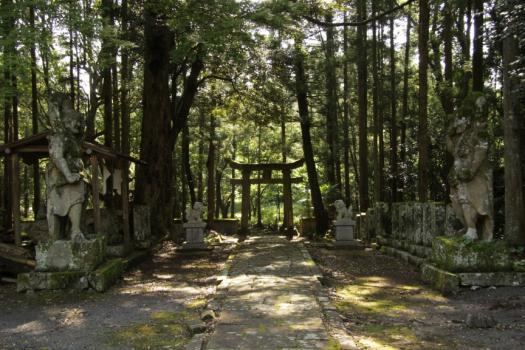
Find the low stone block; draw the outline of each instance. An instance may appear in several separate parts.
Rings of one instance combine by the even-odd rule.
[[[351,219],[342,219],[334,221],[335,233],[335,238],[336,242],[343,241],[351,241],[355,240],[354,230],[355,228],[355,223],[356,222]]]
[[[235,235],[238,233],[239,229],[239,219],[235,219],[231,218],[233,219],[214,219],[211,225],[211,229],[212,229],[222,234],[229,235]]]
[[[448,271],[455,272],[487,272],[506,271],[512,269],[510,254],[505,242],[501,241],[483,242],[485,241],[471,241],[462,237],[451,237],[439,236],[433,240],[431,260],[439,267]]]
[[[30,290],[55,290],[72,288],[73,289],[82,289],[86,286],[83,280],[85,276],[83,272],[73,271],[66,271],[62,272],[33,272],[18,274],[17,279],[17,291],[22,292]]]
[[[36,246],[36,271],[92,271],[103,261],[106,255],[106,242],[105,238],[100,236],[94,239],[90,239],[79,242],[74,242],[70,240],[59,240],[52,242],[42,242]]]
[[[119,279],[122,274],[124,270],[124,264],[122,259],[118,258],[107,261],[101,266],[96,270],[88,274],[87,278],[91,287],[98,292],[104,292]]]
[[[123,257],[127,255],[130,251],[131,250],[131,246],[127,246],[123,244],[120,244],[116,245],[108,245],[107,248],[107,256],[114,257]]]
[[[455,294],[459,291],[460,287],[460,278],[455,274],[445,271],[434,266],[429,264],[423,264],[421,271],[421,277],[423,281],[431,285],[431,286],[445,295]]]
[[[497,286],[525,286],[525,272],[486,272],[482,273],[457,273],[461,281],[461,285],[466,286],[478,286],[482,287]]]

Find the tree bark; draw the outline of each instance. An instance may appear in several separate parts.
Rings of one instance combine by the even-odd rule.
[[[31,41],[30,53],[31,61],[31,108],[32,134],[38,134],[38,99],[37,76],[36,42],[34,38]],[[40,173],[38,160],[33,165],[33,202],[32,206],[35,217],[39,211],[40,202],[41,200],[40,191]],[[35,6],[30,6],[29,11],[29,18],[31,30],[36,34],[35,19]]]
[[[390,146],[391,188],[391,202],[395,202],[398,201],[398,190],[397,186],[398,182],[398,134],[397,111],[397,94],[396,90],[397,86],[396,82],[395,57],[394,30],[394,15],[390,19],[390,91],[391,106],[390,125]],[[394,1],[390,1],[391,8],[394,6]]]
[[[163,234],[168,232],[170,226],[172,210],[171,206],[172,160],[171,156],[174,144],[170,130],[171,121],[169,80],[170,66],[170,53],[172,46],[172,36],[155,2],[150,0],[145,3],[144,17],[145,21],[144,65],[143,116],[141,136],[140,158],[146,162],[147,166],[138,166],[135,194],[135,200],[139,203],[146,203],[150,205],[152,229],[155,233]]]
[[[474,20],[474,36],[473,45],[472,68],[472,90],[481,92],[483,89],[484,78],[483,77],[483,17],[484,11],[483,7],[484,1],[482,0],[473,0]]]
[[[368,181],[368,163],[367,120],[367,69],[366,26],[358,26],[357,44],[358,60],[357,59],[358,71],[358,98],[359,120],[359,199],[359,211],[364,212],[369,208]],[[366,0],[359,0],[357,10],[358,20],[364,20],[366,17]]]
[[[403,84],[402,103],[401,131],[400,144],[400,162],[402,169],[402,174],[399,185],[400,193],[399,201],[403,201],[406,190],[406,180],[405,182],[407,167],[406,157],[407,143],[406,137],[407,125],[407,120],[409,111],[408,98],[408,84],[410,72],[410,49],[411,25],[412,19],[410,10],[410,6],[407,10],[408,14],[407,15],[406,39],[405,43],[404,62]]]
[[[310,130],[311,125],[309,116],[307,95],[308,91],[307,82],[304,69],[304,59],[301,44],[296,42],[294,71],[295,69],[296,90],[302,138],[302,143],[307,171],[314,214],[316,218],[316,231],[317,235],[322,235],[328,230],[328,216],[324,206],[318,180],[311,139]]]
[[[343,154],[344,184],[344,195],[345,201],[349,206],[351,202],[350,173],[350,149],[349,130],[350,126],[349,105],[349,86],[348,57],[347,59],[348,51],[348,26],[344,26],[343,33]],[[347,13],[345,10],[344,17],[345,23],[347,19]]]
[[[188,188],[190,199],[190,204],[193,205],[198,199],[195,192],[195,186],[193,174],[191,170],[189,145],[190,145],[189,133],[189,129],[186,124],[182,132],[182,161],[184,168],[184,174]]]
[[[525,158],[525,150],[520,146],[523,141],[524,133],[520,131],[520,120],[525,113],[525,91],[517,71],[519,50],[518,37],[512,33],[505,35],[503,42],[503,99],[504,121],[504,141],[505,145],[504,152],[505,176],[505,238],[512,246],[525,246],[525,200],[524,181],[522,169]],[[507,0],[505,4],[507,9],[516,4],[516,1]]]
[[[215,118],[212,113],[210,115],[210,129],[209,140],[207,166],[207,170],[208,174],[207,179],[207,208],[208,210],[207,215],[208,225],[212,225],[214,218],[215,208],[217,204],[215,201],[215,171],[216,173],[215,160],[216,157],[215,150]]]
[[[428,0],[419,0],[419,22],[418,35],[419,65],[419,116],[418,139],[418,151],[419,155],[418,170],[418,198],[420,202],[426,202],[428,199],[428,192],[429,184],[428,173],[430,164],[428,151],[429,147],[428,122],[428,80],[427,76],[428,66],[428,51],[429,29],[429,11]]]

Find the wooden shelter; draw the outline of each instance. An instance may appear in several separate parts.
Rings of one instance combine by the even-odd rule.
[[[89,163],[92,167],[92,172],[91,183],[93,196],[92,200],[93,206],[93,215],[95,232],[100,232],[101,227],[100,204],[99,164],[103,161],[112,164],[114,168],[122,170],[121,193],[121,205],[123,221],[123,240],[125,245],[129,244],[131,239],[130,235],[129,206],[129,185],[128,180],[129,162],[144,164],[144,162],[129,156],[118,153],[107,147],[94,143],[84,141],[82,145],[85,160],[89,160]],[[9,163],[10,177],[12,182],[9,195],[11,200],[10,208],[6,208],[11,213],[12,222],[6,222],[7,229],[12,229],[14,233],[15,245],[21,246],[20,203],[20,186],[19,161],[20,159],[27,164],[33,164],[40,159],[49,157],[48,131],[46,131],[14,142],[9,144],[0,145],[0,155],[6,156]]]
[[[284,231],[289,233],[294,228],[293,217],[292,183],[300,183],[303,181],[302,177],[291,178],[291,171],[302,166],[304,162],[304,158],[291,163],[239,163],[232,160],[227,160],[230,166],[234,169],[240,170],[242,175],[242,179],[231,179],[232,185],[242,185],[241,234],[246,235],[249,231],[250,194],[250,186],[253,184],[283,184],[283,203],[284,207],[283,224]],[[262,178],[252,179],[251,174],[255,171],[263,171]],[[282,178],[272,178],[272,171],[282,171]]]

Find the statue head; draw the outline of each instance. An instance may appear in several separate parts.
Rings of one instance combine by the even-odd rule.
[[[83,133],[84,125],[84,120],[82,114],[74,110],[72,101],[67,93],[53,91],[48,97],[48,115],[51,128],[54,132],[64,132],[71,133],[75,135],[80,135]]]

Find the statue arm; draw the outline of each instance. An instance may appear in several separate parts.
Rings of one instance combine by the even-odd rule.
[[[69,183],[74,183],[80,179],[80,174],[76,173],[72,173],[68,166],[66,159],[64,157],[64,143],[61,138],[56,136],[51,136],[49,142],[49,150],[50,158],[53,163],[59,170],[64,176]]]
[[[475,174],[478,172],[481,166],[487,157],[488,153],[488,143],[485,141],[480,141],[478,145],[475,146],[472,158],[472,164],[471,162],[472,169],[472,173]]]

